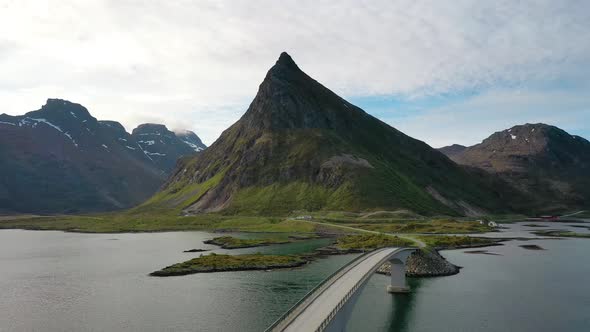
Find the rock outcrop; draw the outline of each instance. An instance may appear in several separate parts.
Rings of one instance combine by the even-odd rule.
[[[408,259],[406,265],[406,275],[412,277],[428,277],[453,275],[459,273],[460,268],[449,262],[435,250],[428,251],[422,250],[416,250]],[[377,273],[381,274],[390,275],[391,271],[391,263],[385,263],[378,269]]]

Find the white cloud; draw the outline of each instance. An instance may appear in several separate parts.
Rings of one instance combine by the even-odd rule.
[[[98,118],[118,119],[129,128],[146,119],[160,119],[169,126],[188,124],[208,143],[241,115],[253,97],[260,82],[281,51],[287,50],[306,72],[337,92],[347,96],[382,94],[418,98],[470,89],[485,89],[507,84],[516,86],[533,82],[585,80],[590,72],[590,44],[586,36],[590,26],[590,1],[501,1],[457,0],[452,2],[399,0],[362,1],[354,0],[332,1],[291,0],[287,1],[162,1],[102,0],[68,1],[0,0],[0,95],[3,100],[3,112],[18,114],[37,108],[47,97],[59,97],[82,103]]]

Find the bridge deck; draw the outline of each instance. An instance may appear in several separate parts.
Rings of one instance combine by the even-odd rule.
[[[333,314],[334,309],[338,307],[350,291],[362,281],[375,271],[384,260],[397,251],[402,249],[398,248],[383,248],[370,253],[361,259],[355,261],[335,275],[324,286],[319,288],[297,307],[292,312],[285,320],[272,329],[274,331],[315,331],[320,327],[327,317]]]

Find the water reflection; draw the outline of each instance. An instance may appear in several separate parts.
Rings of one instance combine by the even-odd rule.
[[[396,294],[392,295],[393,299],[393,310],[390,311],[391,314],[387,317],[388,323],[388,331],[398,331],[400,332],[409,331],[409,323],[415,307],[415,301],[419,293],[419,290],[424,280],[416,278],[408,278],[407,282],[411,290],[411,292],[403,294]]]

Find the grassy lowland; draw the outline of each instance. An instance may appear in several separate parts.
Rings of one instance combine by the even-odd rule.
[[[464,248],[491,245],[498,243],[498,240],[494,239],[473,237],[467,236],[458,236],[436,235],[428,235],[426,236],[418,236],[418,238],[424,242],[428,247],[441,249]]]
[[[264,246],[272,244],[282,244],[291,242],[287,240],[271,239],[242,239],[230,236],[223,236],[208,240],[203,243],[217,245],[224,249],[229,249],[248,248],[253,247]]]
[[[383,221],[359,224],[355,224],[356,227],[368,230],[389,233],[419,233],[442,234],[452,233],[457,234],[480,233],[493,231],[493,228],[475,221],[460,221],[449,219],[434,219],[436,220],[413,221],[403,221],[391,222]]]
[[[350,235],[339,238],[336,243],[336,247],[340,249],[371,250],[386,247],[403,247],[414,246],[414,242],[412,241],[394,236],[378,234],[365,234],[361,235]]]
[[[113,213],[89,216],[63,216],[41,217],[27,217],[0,221],[0,229],[58,230],[86,233],[110,233],[133,232],[156,232],[160,231],[217,230],[252,232],[274,232],[313,233],[316,229],[316,225],[304,221],[287,219],[275,217],[227,216],[216,214],[211,214],[191,216],[182,216],[160,213]]]
[[[172,265],[158,271],[152,272],[150,276],[175,276],[208,272],[238,271],[251,270],[264,270],[280,268],[288,268],[300,266],[308,263],[305,259],[299,256],[289,255],[266,255],[258,254],[236,255],[223,255],[213,253],[198,257],[185,262]]]

